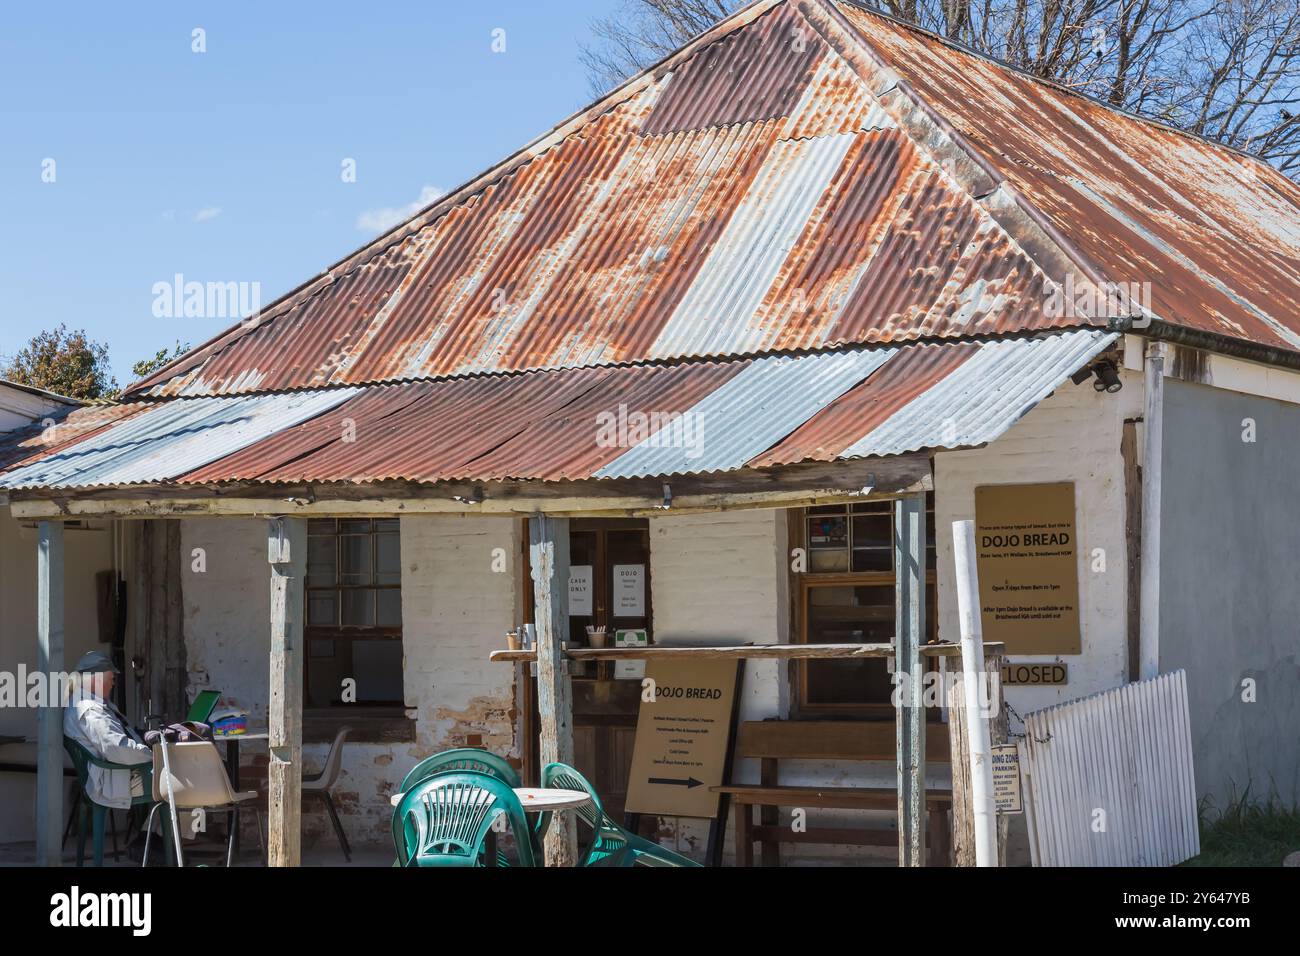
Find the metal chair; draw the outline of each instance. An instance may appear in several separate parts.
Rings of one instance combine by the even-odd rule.
[[[176,810],[233,813],[226,854],[226,867],[232,866],[234,842],[241,805],[258,799],[257,791],[233,792],[222,760],[214,744],[210,740],[167,744],[167,762],[170,770],[171,796]],[[154,804],[149,813],[142,866],[147,866],[154,818],[159,809],[168,806],[168,774],[164,764],[161,745],[154,745],[153,752],[152,794]],[[259,806],[254,802],[252,806],[256,815],[259,843],[265,859],[265,843]],[[170,831],[171,819],[169,814],[161,821],[164,835],[176,840],[179,848],[180,834]],[[183,865],[183,855],[177,849],[178,862]]]
[[[336,783],[341,769],[341,754],[345,740],[352,728],[344,726],[339,729],[331,745],[323,767],[319,773],[302,777],[301,788],[303,796],[316,795],[324,800],[326,808],[346,861],[350,862],[350,848],[329,789]]]

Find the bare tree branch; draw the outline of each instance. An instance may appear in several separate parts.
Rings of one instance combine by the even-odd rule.
[[[857,0],[862,3],[1119,108],[1161,120],[1206,138],[1254,153],[1288,175],[1300,177],[1300,0]],[[595,42],[580,51],[595,93],[601,93],[667,55],[742,5],[742,0],[624,0],[618,15],[593,22]]]

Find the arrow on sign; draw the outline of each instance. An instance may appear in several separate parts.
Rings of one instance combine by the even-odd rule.
[[[689,789],[702,785],[703,781],[698,780],[692,777],[686,779],[666,778],[648,778],[648,783],[653,784],[683,786]]]

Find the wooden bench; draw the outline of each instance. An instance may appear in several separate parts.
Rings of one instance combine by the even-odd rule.
[[[808,827],[803,833],[778,820],[777,808],[832,809],[897,811],[896,787],[789,786],[779,784],[779,762],[785,760],[842,761],[884,761],[893,766],[897,755],[894,722],[806,721],[770,720],[743,722],[736,742],[735,757],[760,760],[760,785],[727,785],[711,788],[716,792],[729,795],[736,804],[736,863],[741,866],[753,866],[753,842],[760,842],[763,866],[779,866],[779,843],[838,844],[860,846],[897,846],[898,831],[866,828]],[[951,790],[926,792],[928,856],[929,865],[947,865],[950,840],[948,813],[952,806]],[[926,728],[926,757],[928,764],[949,762],[949,740],[945,725],[931,725]],[[753,808],[760,807],[760,822],[755,826]]]

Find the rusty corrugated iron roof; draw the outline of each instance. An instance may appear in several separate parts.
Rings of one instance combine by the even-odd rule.
[[[137,386],[153,396],[269,391],[461,374],[743,354],[1089,325],[1089,316],[1052,315],[1047,303],[1053,280],[1028,247],[958,181],[863,79],[860,69],[808,15],[830,9],[825,2],[763,2],[733,17],[685,50],[282,301]]]
[[[65,413],[20,429],[0,434],[0,471],[16,467],[24,463],[40,459],[102,431],[120,421],[153,407],[155,403],[142,402],[124,404],[98,403],[73,407]]]
[[[691,473],[977,444],[991,439],[1114,338],[1095,303],[1062,310],[1065,288],[1150,282],[1150,316],[1270,346],[1300,349],[1300,190],[1272,170],[1235,152],[1107,108],[841,0],[762,0],[266,310],[155,374],[133,393],[165,400],[162,407],[127,406],[128,420],[59,447],[11,448],[0,487],[89,487],[138,481],[206,483],[617,477]],[[628,445],[596,442],[591,423],[619,405],[670,414],[703,411],[722,420],[726,438],[697,457],[640,439]],[[145,436],[136,448],[110,447],[130,435]],[[317,401],[334,405],[320,414],[299,414]]]
[[[877,95],[900,84],[953,127],[955,135],[1064,235],[1083,275],[1089,268],[1116,285],[1150,286],[1150,312],[1166,322],[1275,347],[1300,351],[1300,187],[1260,160],[1166,126],[1131,115],[985,58],[917,29],[841,0],[834,5],[875,56],[878,66],[862,79]]]
[[[183,487],[247,481],[269,484],[531,480],[645,477],[708,473],[804,461],[875,457],[928,448],[968,447],[991,441],[1116,339],[1116,332],[1076,330],[1025,338],[894,346],[861,346],[807,354],[464,376],[424,382],[340,387],[251,396],[212,396],[147,404],[122,421],[0,475],[0,489],[84,489],[164,483]]]

